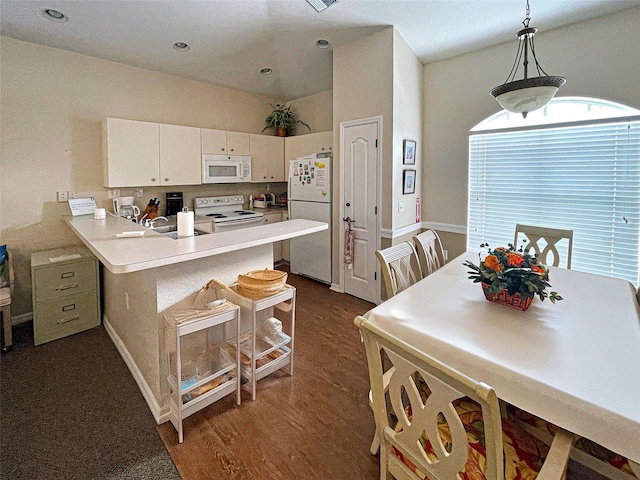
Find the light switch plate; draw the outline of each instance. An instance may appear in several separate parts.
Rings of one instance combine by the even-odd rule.
[[[398,207],[398,213],[403,213],[405,207],[404,202],[399,202]]]

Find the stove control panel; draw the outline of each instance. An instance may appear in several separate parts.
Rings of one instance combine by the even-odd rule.
[[[229,205],[244,205],[244,197],[241,195],[234,195],[230,196],[223,196],[213,197],[195,198],[195,208],[211,207],[215,207]]]

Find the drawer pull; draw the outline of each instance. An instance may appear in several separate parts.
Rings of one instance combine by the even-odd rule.
[[[76,288],[80,285],[76,283],[75,284],[63,285],[56,288],[56,291],[61,291],[69,289]]]
[[[73,272],[65,272],[61,274],[61,278],[64,279],[71,278],[75,276],[75,272],[71,271]]]
[[[55,323],[59,324],[63,324],[67,323],[71,321],[80,319],[80,316],[78,315],[75,316],[59,320]]]

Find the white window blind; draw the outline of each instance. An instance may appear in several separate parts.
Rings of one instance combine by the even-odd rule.
[[[469,152],[468,250],[478,250],[482,242],[497,247],[512,243],[516,223],[574,230],[572,269],[625,279],[637,285],[639,281],[640,217],[640,117],[624,120],[566,124],[561,127],[539,126],[534,128],[471,134]]]

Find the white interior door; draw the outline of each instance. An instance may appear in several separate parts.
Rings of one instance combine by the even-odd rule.
[[[374,303],[379,302],[379,288],[376,279],[377,261],[374,253],[378,248],[378,228],[377,213],[379,181],[379,134],[381,127],[381,119],[377,118],[354,122],[348,122],[342,125],[342,176],[343,194],[341,211],[343,219],[348,217],[352,220],[351,227],[355,232],[353,263],[350,268],[341,261],[344,268],[344,292]],[[341,230],[343,240],[346,222],[343,220]]]

